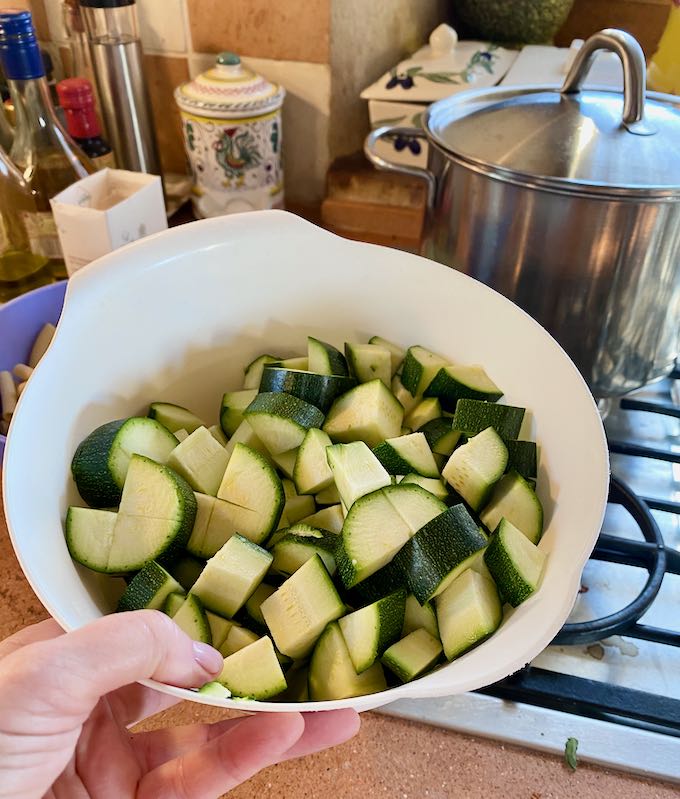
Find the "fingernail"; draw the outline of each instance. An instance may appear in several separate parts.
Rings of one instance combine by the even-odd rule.
[[[194,660],[205,670],[211,674],[217,674],[222,670],[223,666],[224,660],[218,651],[208,644],[200,642],[193,642],[193,646]]]

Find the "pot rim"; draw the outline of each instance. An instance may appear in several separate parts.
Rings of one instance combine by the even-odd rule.
[[[501,181],[526,188],[547,190],[551,192],[591,198],[658,202],[680,200],[680,186],[664,186],[651,184],[643,187],[627,184],[608,184],[595,181],[578,180],[562,177],[536,175],[505,167],[453,151],[433,130],[430,123],[434,106],[449,101],[444,100],[428,107],[422,118],[422,125],[429,144],[434,147],[446,158],[473,171]],[[535,84],[509,87],[498,87],[470,90],[456,95],[457,100],[495,95],[500,96],[510,90],[514,94],[523,94],[561,91],[554,85]],[[646,98],[676,106],[680,105],[680,97],[647,90]],[[588,92],[611,92],[611,88],[603,86],[588,86]]]

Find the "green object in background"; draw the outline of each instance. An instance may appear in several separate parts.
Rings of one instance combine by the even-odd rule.
[[[478,37],[496,42],[531,44],[540,44],[551,43],[553,37],[565,21],[573,4],[573,0],[454,0],[453,9],[457,19],[470,28],[470,32]]]
[[[572,771],[576,770],[578,763],[576,754],[578,746],[578,739],[571,737],[567,739],[565,746],[565,762]]]

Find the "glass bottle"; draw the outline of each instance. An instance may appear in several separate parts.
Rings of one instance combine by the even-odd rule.
[[[66,74],[71,77],[84,77],[94,86],[95,79],[86,31],[80,7],[79,0],[62,0],[62,18],[68,41],[68,47],[65,68]],[[95,90],[95,106],[99,113],[99,101]]]
[[[95,171],[95,167],[70,137],[57,118],[52,104],[30,11],[0,10],[0,56],[15,110],[15,135],[10,155],[35,197],[37,210],[23,217],[32,252],[50,259],[54,276],[58,278],[66,277],[66,270],[55,224],[50,207],[50,199],[76,181]]]
[[[14,129],[10,122],[4,106],[4,103],[0,102],[0,146],[6,153],[10,151],[14,137]]]
[[[114,168],[115,164],[111,147],[102,135],[101,126],[96,114],[94,96],[91,83],[85,78],[76,77],[62,80],[57,85],[57,92],[59,96],[61,106],[65,111],[67,129],[72,138],[91,160],[97,169],[108,167]]]
[[[24,222],[25,216],[36,213],[35,197],[19,172],[4,151],[0,148],[0,302],[4,302],[24,292],[52,282],[52,272],[49,258],[31,252],[29,240]]]

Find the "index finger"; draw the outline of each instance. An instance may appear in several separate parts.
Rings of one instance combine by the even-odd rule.
[[[53,639],[65,633],[54,619],[47,619],[47,620],[34,624],[15,633],[0,643],[0,660],[12,653],[30,644]]]

